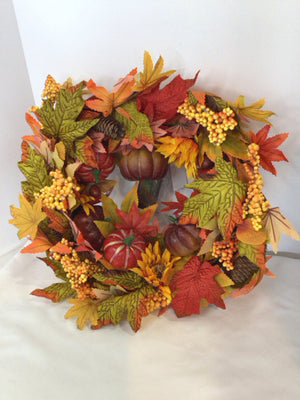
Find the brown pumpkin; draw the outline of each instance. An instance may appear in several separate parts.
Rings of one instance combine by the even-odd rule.
[[[145,148],[140,149],[135,149],[126,155],[123,155],[120,161],[119,166],[121,173],[123,177],[129,180],[144,180],[146,179],[151,180],[160,179],[164,177],[168,169],[168,162],[166,158],[159,153],[155,151],[151,152]]]
[[[165,244],[167,248],[173,255],[178,256],[187,256],[192,254],[199,249],[201,244],[201,240],[199,236],[200,229],[192,224],[183,225],[171,224],[167,229],[164,236]]]

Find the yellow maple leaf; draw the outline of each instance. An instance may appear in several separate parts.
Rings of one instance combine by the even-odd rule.
[[[8,221],[19,228],[18,235],[20,239],[28,235],[29,235],[32,241],[36,236],[39,223],[47,217],[46,213],[42,211],[42,198],[37,199],[33,204],[29,203],[23,195],[19,193],[20,208],[18,208],[13,205],[10,206],[11,214],[13,218]]]
[[[276,114],[272,111],[268,110],[263,110],[261,109],[265,103],[265,98],[263,98],[259,100],[248,106],[245,106],[244,96],[240,95],[232,105],[235,109],[238,115],[243,119],[243,116],[249,118],[267,123],[271,125],[273,124],[266,118],[269,118],[270,116]],[[244,119],[247,121],[245,117]]]
[[[98,315],[97,308],[98,310],[99,301],[90,299],[69,299],[68,301],[74,305],[69,309],[65,315],[66,320],[67,319],[74,316],[77,316],[77,325],[79,329],[83,329],[83,328],[89,320],[92,325],[96,325],[98,321]]]
[[[155,83],[159,79],[164,77],[166,78],[175,72],[175,70],[170,70],[162,73],[163,66],[164,64],[164,60],[161,55],[153,67],[153,61],[149,52],[145,50],[144,55],[144,71],[139,73],[139,80],[134,87],[134,90],[141,91]]]

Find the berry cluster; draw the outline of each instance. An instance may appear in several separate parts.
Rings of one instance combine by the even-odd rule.
[[[160,290],[152,294],[145,297],[145,302],[147,309],[149,313],[155,310],[167,307],[171,302],[171,298],[166,297]]]
[[[41,189],[39,193],[35,193],[35,198],[42,198],[43,206],[52,209],[56,209],[62,211],[66,211],[68,207],[68,197],[74,195],[75,192],[80,190],[80,187],[77,186],[71,177],[65,178],[60,170],[56,169],[55,171],[50,171],[50,176],[54,178],[51,186],[46,186]]]
[[[90,278],[97,272],[99,272],[99,266],[88,259],[81,260],[77,251],[69,246],[70,254],[65,254],[63,255],[56,252],[52,254],[53,259],[60,261],[64,269],[73,289],[77,291],[78,298],[83,299],[90,297],[91,298],[95,297],[92,287],[89,282],[89,278]],[[68,246],[68,242],[66,239],[62,239],[61,243]]]
[[[238,249],[237,244],[237,240],[235,239],[231,239],[230,241],[222,240],[224,241],[214,242],[213,245],[212,256],[218,258],[221,263],[226,270],[229,271],[234,269],[233,258],[234,254],[236,253]]]
[[[218,146],[222,144],[226,139],[226,133],[228,130],[232,130],[236,127],[238,123],[234,118],[235,114],[233,110],[229,107],[225,108],[219,112],[215,112],[208,107],[199,103],[195,106],[196,105],[191,104],[188,98],[186,98],[183,104],[178,107],[178,112],[183,115],[190,120],[194,119],[209,131],[209,141],[213,144]]]
[[[52,104],[54,104],[57,98],[57,96],[61,87],[61,84],[56,82],[54,78],[50,75],[48,75],[46,79],[44,90],[42,94],[42,98],[45,100],[46,99],[50,100]]]
[[[263,180],[262,176],[259,172],[260,157],[258,153],[259,149],[259,145],[255,143],[251,143],[248,147],[249,160],[253,170],[250,169],[248,165],[245,165],[249,178],[250,178],[247,192],[247,196],[245,201],[243,205],[243,216],[244,220],[248,215],[250,215],[253,227],[258,232],[262,227],[262,217],[264,213],[268,210],[270,206],[270,202],[266,199],[262,192],[263,184]]]

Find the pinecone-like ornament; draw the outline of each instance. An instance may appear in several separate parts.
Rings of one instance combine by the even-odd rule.
[[[119,139],[123,138],[125,134],[125,130],[123,126],[120,122],[110,115],[106,117],[102,116],[100,116],[99,122],[92,129],[98,132],[103,132],[108,138],[115,139]]]

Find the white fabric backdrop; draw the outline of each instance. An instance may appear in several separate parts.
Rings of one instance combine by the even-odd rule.
[[[191,400],[255,400],[295,400],[300,398],[299,378],[300,374],[300,267],[300,261],[275,256],[267,265],[277,275],[277,279],[265,277],[260,285],[248,295],[235,299],[226,299],[226,311],[211,306],[205,309],[202,314],[180,319],[176,318],[172,310],[158,318],[154,314],[144,318],[140,332],[134,334],[126,321],[115,327],[108,326],[96,331],[77,329],[75,319],[64,320],[64,316],[70,303],[53,304],[48,300],[28,295],[33,289],[44,287],[53,282],[53,272],[32,255],[18,255],[0,271],[0,378],[1,400],[60,400],[64,399],[83,400],[99,399],[150,400],[156,399]]]
[[[94,0],[46,0],[42,2],[35,0],[13,0],[35,102],[40,105],[40,96],[46,75],[50,73],[60,82],[71,76],[77,81],[92,77],[97,83],[109,87],[136,65],[141,69],[144,49],[149,50],[155,59],[161,54],[165,59],[167,69],[175,68],[186,77],[193,77],[196,70],[201,69],[197,86],[215,92],[234,101],[239,94],[244,94],[248,103],[266,96],[266,108],[274,111],[279,115],[273,118],[274,126],[272,134],[290,131],[290,138],[281,146],[291,163],[277,163],[278,177],[274,177],[269,173],[265,173],[265,193],[274,207],[279,205],[286,216],[300,231],[299,195],[300,141],[299,129],[300,123],[300,95],[300,59],[299,55],[300,41],[300,2],[296,0],[256,0],[240,2],[232,0],[222,1],[189,0],[184,2],[180,0],[151,1],[129,0],[100,1]],[[279,250],[300,252],[300,243],[284,237]],[[15,118],[24,118],[21,112]]]

